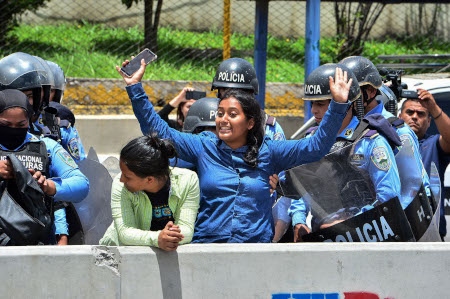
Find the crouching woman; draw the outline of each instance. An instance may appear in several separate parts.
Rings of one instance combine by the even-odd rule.
[[[154,134],[150,136],[142,136],[130,141],[120,152],[120,165],[121,173],[113,180],[111,195],[111,205],[113,222],[99,242],[102,245],[120,246],[124,245],[153,246],[168,251],[176,250],[178,245],[190,242],[193,236],[194,226],[198,210],[200,193],[199,188],[198,178],[195,172],[186,169],[169,167],[169,159],[176,155],[175,147],[167,140],[160,139]]]

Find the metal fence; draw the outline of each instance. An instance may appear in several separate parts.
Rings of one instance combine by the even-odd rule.
[[[18,17],[19,30],[14,31],[0,48],[0,54],[4,56],[12,52],[21,51],[40,56],[61,65],[69,78],[118,78],[114,72],[113,65],[135,53],[144,45],[144,2],[133,3],[129,9],[119,0],[89,0],[77,1],[61,0],[45,2],[45,6],[24,12]],[[386,54],[432,54],[449,52],[450,38],[450,4],[370,4],[343,2],[322,2],[320,23],[321,33],[321,63],[334,62],[344,54],[362,54],[377,63],[384,62],[377,57]],[[224,26],[224,11],[228,8],[225,0],[165,0],[162,4],[159,17],[154,18],[158,11],[158,0],[153,1],[151,21],[158,22],[158,61],[149,79],[160,80],[211,81],[217,66],[223,58],[224,29],[230,29],[231,56],[238,56],[253,61],[255,10],[255,1],[231,1],[230,12],[230,27]],[[304,79],[305,10],[307,1],[269,1],[267,82],[301,84]],[[294,100],[297,107],[302,94],[300,88],[297,95],[287,95],[283,84],[276,84],[266,91],[275,95],[266,99],[266,107],[270,108]],[[4,9],[0,9],[0,27],[5,27],[7,16]],[[411,69],[410,72],[428,72],[436,69]],[[86,39],[90,39],[87,48],[78,48]],[[63,39],[62,43],[53,43],[52,34],[56,34],[54,39]],[[107,64],[108,72],[95,64]],[[204,70],[199,75],[196,69]],[[357,42],[360,37],[362,46]]]

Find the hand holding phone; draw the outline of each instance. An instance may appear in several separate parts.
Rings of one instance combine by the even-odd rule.
[[[198,100],[198,99],[206,97],[206,92],[199,91],[195,91],[195,90],[193,91],[186,91],[186,100],[192,100],[190,99]]]
[[[132,59],[128,64],[120,69],[122,73],[123,73],[127,76],[130,77],[140,68],[141,64],[141,60],[144,59],[146,64],[148,64],[153,61],[157,59],[157,55],[155,54],[147,48],[146,48]]]

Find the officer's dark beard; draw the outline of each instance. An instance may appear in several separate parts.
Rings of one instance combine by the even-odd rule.
[[[25,140],[28,130],[28,128],[14,128],[6,126],[0,125],[0,144],[10,150],[14,150],[22,144]]]

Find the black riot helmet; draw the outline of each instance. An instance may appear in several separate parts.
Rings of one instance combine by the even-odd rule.
[[[362,56],[349,56],[340,61],[339,63],[344,65],[350,69],[355,75],[357,79],[360,86],[369,85],[377,89],[382,85],[382,79],[377,69],[373,63],[368,59]]]
[[[38,62],[35,57],[29,54],[21,52],[16,52],[0,59],[0,87],[2,90],[7,89],[16,89],[22,91],[26,91],[31,90],[33,97],[33,109],[34,115],[40,115],[40,110],[42,97],[41,93],[42,89],[39,73],[37,69],[37,64]]]
[[[65,88],[66,81],[64,73],[61,67],[57,64],[51,61],[45,60],[48,65],[53,75],[54,79],[54,86],[55,94],[52,100],[59,103],[61,102]]]
[[[354,74],[346,66],[339,64],[332,63],[328,63],[318,67],[309,74],[305,81],[304,90],[304,100],[323,100],[332,99],[332,97],[329,82],[329,77],[335,77],[336,68],[338,67],[347,72],[348,79],[352,79],[352,81],[349,92],[348,100],[351,102],[355,101],[361,94],[360,88],[357,80]]]
[[[202,98],[193,103],[188,111],[183,126],[183,132],[196,133],[200,133],[199,128],[210,127],[216,127],[215,121],[217,110],[218,110],[219,100],[218,98]]]
[[[36,56],[33,57],[40,63],[37,64],[40,81],[43,89],[44,93],[41,105],[41,110],[43,107],[47,107],[49,102],[51,90],[55,85],[54,79],[52,71],[46,61],[40,57]]]
[[[229,58],[231,59],[224,60],[219,66],[214,77],[212,84],[211,90],[222,88],[236,88],[241,89],[252,90],[254,94],[258,94],[258,82],[255,69],[251,63],[244,59],[240,58]]]

